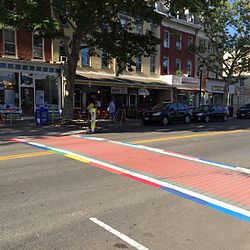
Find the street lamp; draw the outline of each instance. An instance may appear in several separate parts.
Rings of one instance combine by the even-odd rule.
[[[198,106],[202,105],[201,104],[201,100],[202,86],[202,80],[203,68],[203,64],[200,64],[198,68],[198,73],[200,78],[199,87],[199,93]]]

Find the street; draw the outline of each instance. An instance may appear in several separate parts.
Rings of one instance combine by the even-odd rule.
[[[212,249],[230,249],[245,250],[250,249],[250,162],[250,121],[231,119],[227,122],[195,123],[186,125],[182,124],[172,124],[168,126],[144,126],[110,129],[92,135],[74,134],[65,136],[49,135],[43,131],[41,135],[35,134],[9,133],[0,143],[0,249],[89,249],[93,250],[128,249],[154,249],[158,250],[175,249],[205,250]]]

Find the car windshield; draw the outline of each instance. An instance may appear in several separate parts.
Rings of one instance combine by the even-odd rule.
[[[160,103],[158,104],[152,108],[153,112],[155,110],[162,110],[171,105],[170,103]]]
[[[209,111],[210,107],[211,106],[204,105],[199,107],[196,109],[198,112],[205,112]]]

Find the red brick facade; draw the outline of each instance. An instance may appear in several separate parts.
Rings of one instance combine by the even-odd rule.
[[[19,28],[16,32],[16,37],[17,55],[18,59],[23,60],[31,60],[33,59],[32,50],[32,33],[26,30],[20,29]],[[44,54],[45,61],[49,63],[52,59],[51,44],[51,39],[44,39],[44,50],[45,56]],[[3,50],[3,33],[1,29],[0,32],[0,57],[2,57],[4,55]]]
[[[192,62],[192,72],[191,76],[195,76],[195,53],[188,52],[188,37],[192,37],[194,44],[196,39],[195,35],[179,31],[178,32],[181,36],[182,47],[179,51],[176,47],[176,31],[172,30],[169,28],[162,26],[161,27],[161,57],[160,55],[161,64],[160,62],[161,68],[161,72],[162,76],[164,74],[163,69],[163,58],[168,56],[169,60],[169,74],[175,75],[176,73],[176,59],[180,59],[181,61],[181,69],[183,74],[187,74],[187,62],[190,61]],[[166,31],[170,32],[170,44],[169,48],[165,48],[163,42],[164,36],[164,32],[168,32]]]

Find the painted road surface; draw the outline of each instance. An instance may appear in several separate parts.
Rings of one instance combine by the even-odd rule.
[[[89,164],[142,182],[178,195],[229,214],[244,220],[250,222],[250,180],[248,172],[241,172],[212,165],[197,162],[191,156],[189,160],[183,158],[166,155],[123,144],[96,138],[66,136],[62,137],[50,137],[29,139],[29,142],[39,143],[34,146],[42,147],[47,150],[53,147],[55,152],[59,152],[73,159],[79,160]],[[62,149],[68,151],[60,151],[56,149]]]

